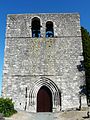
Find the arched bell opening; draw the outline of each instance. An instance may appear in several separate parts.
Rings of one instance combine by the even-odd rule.
[[[54,31],[53,26],[53,22],[49,21],[46,23],[46,35],[47,39],[49,37],[54,37]]]
[[[40,19],[36,17],[35,16],[32,20],[31,26],[33,27],[31,27],[32,31],[32,35],[33,39],[35,37],[41,37],[40,26],[41,28],[40,23]]]

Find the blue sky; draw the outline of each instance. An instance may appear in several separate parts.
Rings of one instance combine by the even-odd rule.
[[[76,12],[80,13],[81,19],[81,26],[84,26],[90,33],[90,0],[0,0],[0,95],[1,93],[2,77],[2,73],[4,57],[4,53],[5,37],[5,32],[6,22],[6,18],[7,14],[11,14],[28,13],[69,13]]]

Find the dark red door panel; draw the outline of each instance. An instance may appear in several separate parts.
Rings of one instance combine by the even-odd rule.
[[[39,91],[37,95],[37,112],[52,112],[52,96],[51,92],[46,86],[42,86]]]

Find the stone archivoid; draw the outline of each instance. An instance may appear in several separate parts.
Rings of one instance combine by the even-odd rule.
[[[29,98],[29,104],[27,104],[27,111],[33,107],[31,106],[35,107],[36,105],[37,112],[52,112],[53,108],[56,109],[58,110],[56,111],[60,111],[61,107],[61,95],[60,91],[55,83],[49,79],[44,77],[41,77],[41,79],[36,81],[35,82],[31,88],[29,95],[29,97],[27,99]],[[41,105],[41,106],[38,105],[42,104]]]
[[[79,14],[65,13],[67,14],[25,14],[7,15],[6,39],[5,48],[3,76],[2,96],[11,98],[15,103],[15,108],[19,110],[25,110],[31,112],[58,112],[62,110],[73,109],[80,108],[81,106],[86,107],[86,101],[85,96],[81,97],[80,95],[82,86],[85,84],[85,76],[84,69],[80,70],[78,69],[83,60],[82,51],[83,53],[82,44],[81,34],[80,27],[80,18]],[[80,98],[84,98],[81,101]]]

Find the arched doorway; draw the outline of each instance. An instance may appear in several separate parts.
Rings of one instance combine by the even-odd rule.
[[[44,86],[42,86],[38,92],[37,97],[37,112],[52,112],[52,94],[48,87]]]

